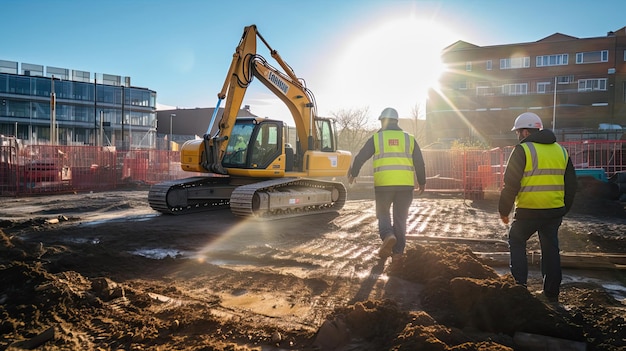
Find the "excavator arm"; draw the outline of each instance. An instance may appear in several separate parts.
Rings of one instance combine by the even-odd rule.
[[[181,152],[181,168],[186,171],[211,174],[164,182],[151,187],[149,199],[151,207],[163,213],[181,214],[228,206],[236,216],[279,218],[334,211],[341,209],[347,198],[345,185],[333,178],[346,175],[350,166],[351,154],[347,151],[337,150],[332,121],[318,116],[313,95],[280,56],[257,31],[256,26],[252,25],[245,28],[241,39],[236,49],[207,131],[201,140],[189,140],[183,144]],[[248,87],[254,78],[259,80],[288,107],[296,126],[297,140],[296,150],[287,143],[287,127],[282,121],[262,118],[236,118]],[[257,51],[257,39],[269,49],[272,58],[279,64],[279,69],[271,66]],[[222,100],[226,100],[223,112],[214,133],[213,129]]]
[[[259,80],[287,106],[293,118],[300,143],[303,150],[313,150],[315,137],[315,125],[314,120],[317,113],[314,97],[311,91],[307,89],[303,81],[297,77],[291,68],[285,62],[276,50],[272,49],[258,31],[255,25],[246,26],[241,39],[236,49],[222,89],[218,94],[218,106],[221,101],[226,99],[223,115],[218,124],[218,132],[213,136],[208,135],[216,118],[214,114],[205,139],[205,155],[210,158],[204,161],[204,167],[217,173],[227,174],[221,165],[231,133],[248,87],[254,77]],[[272,57],[279,64],[283,71],[274,68],[261,56],[257,54],[257,39],[261,40],[269,50]]]

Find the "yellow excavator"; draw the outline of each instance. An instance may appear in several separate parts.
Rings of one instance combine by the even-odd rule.
[[[166,214],[181,214],[229,206],[233,214],[244,217],[281,218],[340,210],[344,204],[347,196],[346,188],[336,177],[346,176],[351,163],[351,152],[338,150],[333,119],[318,117],[314,96],[304,83],[259,33],[255,25],[246,26],[235,52],[222,89],[218,94],[218,101],[207,130],[202,139],[188,141],[183,144],[181,152],[181,166],[184,171],[206,173],[205,175],[169,181],[152,186],[149,192],[149,203],[153,209]],[[253,78],[257,78],[287,106],[295,123],[295,147],[289,141],[289,126],[282,121],[257,117],[237,117],[247,89]],[[257,38],[263,42],[282,70],[272,67],[256,50]],[[221,103],[225,99],[225,106],[215,132],[211,135]]]

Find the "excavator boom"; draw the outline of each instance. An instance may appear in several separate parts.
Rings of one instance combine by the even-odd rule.
[[[346,176],[351,162],[351,153],[338,150],[332,119],[318,117],[314,96],[304,83],[258,31],[255,25],[246,27],[236,48],[223,85],[218,95],[218,103],[203,139],[186,141],[181,150],[181,168],[186,171],[208,173],[208,177],[196,177],[159,184],[153,187],[149,195],[150,205],[159,212],[179,214],[200,210],[229,206],[234,213],[241,216],[258,216],[269,217],[298,215],[340,209],[346,198],[346,191],[343,183],[323,179]],[[263,118],[237,118],[248,87],[255,77],[287,106],[295,123],[296,139],[295,149],[288,141],[288,126],[282,121]],[[265,58],[257,53],[257,39],[263,43],[280,67],[276,68],[269,64]],[[224,99],[225,104],[215,132],[213,126],[218,114],[219,106]]]
[[[241,39],[236,49],[222,89],[218,94],[219,99],[226,99],[226,105],[221,119],[219,123],[219,133],[223,136],[231,135],[233,125],[247,89],[253,78],[257,78],[286,105],[291,113],[302,148],[308,151],[314,127],[314,116],[318,115],[313,95],[306,87],[301,79],[297,77],[291,68],[282,58],[277,51],[273,49],[261,35],[254,24],[245,28]],[[263,57],[257,54],[257,37],[263,42],[283,71],[279,71],[267,63]],[[226,146],[222,144],[219,148],[220,161],[222,159]]]

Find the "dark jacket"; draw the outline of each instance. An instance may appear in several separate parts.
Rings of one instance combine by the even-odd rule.
[[[515,199],[521,187],[521,181],[526,163],[526,156],[521,144],[525,142],[533,142],[543,144],[551,144],[556,143],[556,138],[554,134],[551,130],[544,129],[540,131],[533,133],[516,145],[508,161],[504,176],[504,186],[501,192],[499,203],[499,213],[504,216],[508,216],[514,205]],[[569,157],[564,176],[565,193],[564,198],[564,207],[552,209],[532,209],[516,208],[515,215],[516,219],[554,218],[561,217],[568,213],[572,206],[577,187],[577,180],[574,167]]]
[[[374,135],[369,138],[359,152],[355,157],[349,173],[352,177],[357,177],[363,164],[374,155],[375,151],[374,139]],[[425,166],[422,154],[418,144],[414,140],[414,148],[412,156],[413,164],[418,185],[419,184],[422,188],[426,185]],[[399,188],[406,188],[406,186],[387,186],[385,187],[377,187],[377,189],[382,190],[379,188],[386,188],[386,190],[393,190]],[[398,125],[390,125],[383,130],[396,130],[403,131]],[[383,131],[382,129],[377,132]]]

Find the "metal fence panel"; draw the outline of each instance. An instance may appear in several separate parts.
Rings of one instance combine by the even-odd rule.
[[[0,144],[0,196],[19,196],[35,194],[95,190],[99,191],[110,190],[127,185],[143,184],[150,185],[169,180],[196,176],[202,174],[183,171],[180,166],[180,155],[179,151],[153,150],[118,150],[106,147],[84,146],[21,145],[14,140],[4,138]],[[427,180],[427,192],[461,192],[465,198],[480,199],[487,192],[498,192],[502,187],[502,177],[513,146],[488,150],[456,149],[439,150],[423,149]],[[561,143],[568,151],[577,169],[603,169],[608,177],[626,172],[626,140],[614,141],[599,141],[567,142]],[[368,180],[373,174],[371,160],[363,166],[360,176]],[[372,184],[366,180],[364,184]]]

